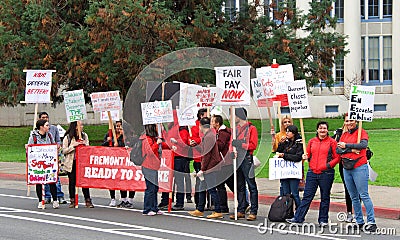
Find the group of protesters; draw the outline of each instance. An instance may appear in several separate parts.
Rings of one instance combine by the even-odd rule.
[[[207,116],[207,109],[200,109],[197,115],[196,126],[179,126],[176,113],[174,110],[174,122],[168,125],[167,131],[154,124],[144,125],[144,134],[139,137],[143,141],[142,148],[144,159],[142,166],[146,187],[144,198],[143,216],[163,215],[162,209],[168,204],[169,193],[163,193],[160,204],[158,204],[158,171],[160,167],[160,149],[171,149],[174,153],[174,174],[176,189],[176,203],[172,210],[184,210],[185,179],[188,175],[188,165],[193,160],[196,181],[194,199],[196,210],[187,212],[192,216],[203,217],[206,210],[212,210],[211,214],[207,215],[208,219],[222,218],[224,213],[229,213],[226,186],[234,192],[234,174],[233,165],[236,163],[238,205],[236,214],[230,215],[230,219],[245,219],[252,221],[257,220],[258,204],[258,191],[255,179],[253,154],[258,145],[258,133],[256,127],[247,120],[247,112],[245,108],[236,108],[231,112],[236,128],[231,129],[224,125],[224,118],[220,115]],[[319,121],[316,127],[316,136],[309,141],[304,152],[302,139],[297,128],[289,116],[281,117],[281,131],[273,136],[273,150],[277,156],[289,161],[297,162],[308,160],[309,164],[303,198],[299,194],[299,179],[281,179],[280,195],[293,195],[296,209],[294,217],[286,221],[290,223],[303,223],[318,188],[320,189],[321,199],[318,220],[321,227],[327,226],[330,201],[330,194],[335,174],[334,167],[339,163],[347,195],[348,221],[353,221],[352,206],[354,207],[355,220],[359,227],[372,231],[376,229],[373,205],[368,193],[368,169],[366,151],[368,144],[368,135],[364,129],[358,129],[357,122],[346,115],[343,128],[338,130],[335,138],[329,137],[329,122]],[[64,168],[68,174],[69,182],[70,208],[75,206],[76,169],[75,148],[80,145],[89,145],[89,138],[83,131],[83,122],[71,122],[62,142],[62,147],[58,133],[52,133],[55,127],[48,122],[48,113],[42,113],[36,123],[36,130],[32,132],[27,144],[50,144],[57,143],[65,157]],[[116,121],[117,142],[107,133],[102,146],[125,147],[122,121]],[[115,190],[110,190],[111,206],[132,207],[135,192],[121,191],[121,203],[116,205]],[[57,197],[57,187],[61,190],[59,182],[48,184],[50,194],[53,199],[53,208],[58,208],[63,197]],[[82,188],[86,207],[93,208],[89,189]],[[36,190],[39,201],[38,208],[42,208],[42,184],[36,184]],[[367,215],[367,223],[364,222],[361,201],[365,204]],[[211,202],[212,208],[206,208],[207,200]],[[246,198],[247,190],[250,200]]]

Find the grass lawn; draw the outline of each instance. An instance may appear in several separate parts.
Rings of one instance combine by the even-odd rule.
[[[379,175],[376,182],[371,182],[372,185],[376,185],[400,187],[400,183],[398,179],[400,172],[396,148],[400,145],[400,119],[374,119],[372,123],[363,122],[363,126],[367,131],[369,135],[369,145],[374,154],[371,160],[371,164],[373,168]],[[25,157],[24,144],[27,142],[31,127],[2,127],[0,130],[0,161],[6,161],[25,162]],[[252,120],[252,122],[259,130],[259,136],[260,142],[257,154],[256,154],[263,164],[256,171],[258,177],[268,177],[268,159],[271,153],[271,138],[269,134],[269,120]],[[85,125],[84,131],[88,134],[91,145],[100,145],[108,129],[108,125]],[[320,119],[303,119],[307,142],[315,135],[315,128],[316,124]],[[344,119],[325,119],[330,124],[331,136],[333,130],[342,126]],[[336,173],[335,182],[341,182],[338,170],[336,166]],[[299,127],[299,121],[295,119],[295,125]],[[274,126],[279,126],[275,120]],[[68,127],[62,126],[66,129]]]

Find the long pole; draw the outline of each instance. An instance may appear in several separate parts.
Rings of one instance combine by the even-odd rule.
[[[234,210],[235,220],[237,220],[237,210],[238,206],[237,197],[237,171],[236,173],[237,165],[237,158],[233,159],[233,166],[234,184]],[[236,130],[235,115],[235,111],[234,106],[230,106],[230,114],[231,120],[230,118],[232,130],[232,139],[235,140],[236,138]],[[236,147],[233,147],[233,152],[236,153],[237,153]]]
[[[37,114],[38,116],[38,103],[35,103],[34,112],[33,128],[33,130],[35,130],[35,126],[38,118]],[[31,190],[29,183],[27,186],[27,196],[30,196],[30,192]],[[43,202],[44,204],[44,201]]]
[[[109,122],[109,132],[111,129],[113,140],[114,138],[114,144],[118,143],[117,142],[116,132],[115,131],[112,118],[111,113],[110,111],[107,111]]]

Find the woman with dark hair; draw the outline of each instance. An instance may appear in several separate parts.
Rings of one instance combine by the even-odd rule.
[[[68,175],[69,181],[69,189],[70,203],[69,208],[73,208],[75,205],[75,198],[76,176],[76,163],[75,148],[80,145],[84,145],[89,146],[89,139],[87,134],[83,130],[83,125],[80,121],[78,122],[71,122],[68,129],[66,130],[63,141],[63,149],[62,151],[65,156],[64,168]],[[81,188],[85,199],[85,203],[87,208],[92,208],[94,207],[91,200],[90,195],[89,188]],[[80,139],[78,131],[78,127],[80,127],[81,139]]]
[[[142,164],[142,172],[144,176],[145,180],[146,188],[144,195],[144,204],[143,215],[150,216],[158,215],[162,215],[164,213],[159,210],[157,202],[157,194],[159,189],[158,182],[158,170],[160,167],[161,162],[160,159],[159,147],[161,143],[162,149],[169,149],[168,145],[163,141],[163,139],[158,137],[157,124],[149,124],[145,126],[145,133],[139,138],[143,141],[142,144],[142,153],[145,158]]]
[[[298,162],[302,160],[303,151],[302,140],[298,132],[298,128],[294,125],[290,125],[285,129],[287,129],[286,136],[286,140],[280,143],[279,143],[276,154],[278,157],[282,158],[287,161]],[[286,179],[280,179],[282,191],[282,195],[292,194],[295,201],[296,208],[300,206],[299,185],[300,179],[290,178]]]
[[[28,143],[29,144],[51,144],[55,143],[50,133],[49,134],[50,125],[48,121],[47,120],[39,119],[36,123],[36,127],[29,138]],[[59,203],[57,197],[57,191],[56,184],[55,182],[53,183],[49,183],[50,188],[50,192],[53,199],[53,208],[57,209],[58,207],[59,209]],[[39,202],[38,204],[38,208],[44,208],[42,201],[42,189],[43,185],[41,184],[36,184],[36,191]]]

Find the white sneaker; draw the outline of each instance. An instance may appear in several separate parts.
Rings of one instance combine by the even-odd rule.
[[[116,200],[115,199],[111,199],[111,201],[109,205],[111,207],[116,207]]]
[[[43,207],[46,208],[44,207],[46,206],[42,205],[42,201],[41,200],[38,204],[38,209],[42,209]]]
[[[59,201],[53,201],[53,207],[54,209],[58,209],[59,207]]]
[[[153,216],[157,215],[157,213],[152,211],[148,212],[147,214],[143,213],[144,216]]]
[[[354,219],[351,212],[350,211],[347,215],[347,217],[346,222],[351,223],[352,223]]]

